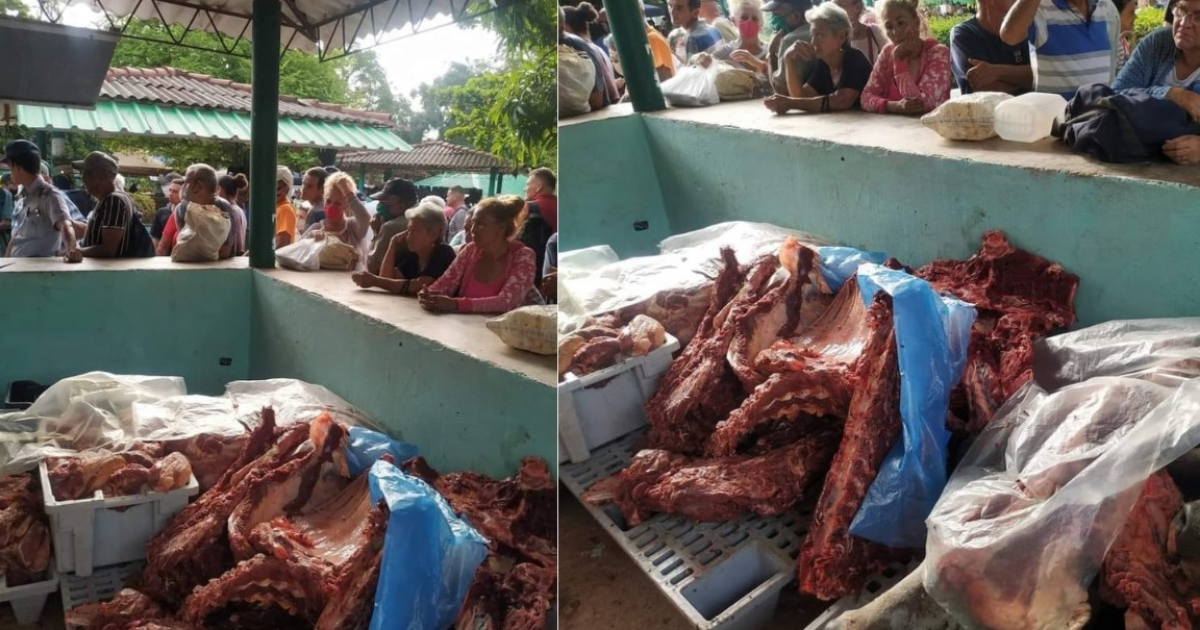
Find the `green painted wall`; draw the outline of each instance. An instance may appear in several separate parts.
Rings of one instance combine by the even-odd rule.
[[[559,174],[560,219],[565,227],[560,234],[560,249],[565,251],[600,244],[610,244],[622,258],[657,253],[657,244],[672,233],[664,210],[663,197],[647,143],[645,127],[641,116],[627,116],[608,120],[570,124],[560,129],[560,155],[570,156]],[[634,223],[648,221],[648,230],[636,231]]]
[[[341,305],[292,288],[272,278],[254,274],[251,378],[291,377],[322,384],[371,415],[394,436],[416,444],[434,467],[442,471],[472,470],[503,477],[515,472],[523,455],[536,455],[554,463],[557,457],[555,388],[489,365],[418,336],[409,334],[361,315]]]
[[[249,327],[243,314],[250,309],[250,275],[246,271],[197,269],[184,271],[129,270],[56,273],[0,273],[0,301],[3,305],[4,323],[0,328],[0,386],[6,391],[11,380],[30,379],[46,384],[96,369],[116,373],[183,376],[191,393],[221,395],[227,382],[249,377]],[[221,357],[233,360],[229,367],[220,366]]]
[[[1168,317],[1200,314],[1200,268],[1189,260],[1200,244],[1200,203],[1195,188],[1125,178],[1076,176],[832,144],[726,127],[707,127],[659,117],[645,117],[646,138],[654,168],[642,171],[655,173],[673,234],[731,220],[761,221],[804,230],[843,244],[887,252],[915,267],[939,257],[967,257],[976,250],[985,229],[1003,229],[1015,244],[1058,261],[1082,278],[1076,304],[1081,326],[1118,318]],[[608,128],[615,120],[562,127],[562,146],[590,146],[619,132]],[[604,191],[593,185],[571,208],[577,216],[604,211]],[[619,241],[626,236],[599,223],[580,235],[580,246]],[[589,159],[591,169],[628,176],[624,166]],[[654,185],[624,182],[607,193],[624,197],[629,188],[648,189]],[[564,160],[575,160],[578,153],[563,150]],[[611,181],[612,177],[601,172],[595,181]]]

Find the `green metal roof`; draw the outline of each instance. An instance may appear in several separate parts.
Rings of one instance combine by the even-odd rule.
[[[122,101],[99,101],[94,110],[17,104],[17,121],[32,130],[79,131],[107,134],[126,134],[167,138],[186,138],[249,142],[251,133],[250,116],[244,113]],[[389,129],[334,121],[280,117],[278,128],[278,144],[288,146],[323,149],[369,149],[411,151],[411,146]]]
[[[450,172],[444,173],[415,182],[417,186],[433,188],[447,188],[457,185],[466,188],[473,188],[487,192],[489,188],[489,175],[485,173],[462,173]],[[498,194],[524,195],[524,188],[527,178],[519,175],[502,175]]]

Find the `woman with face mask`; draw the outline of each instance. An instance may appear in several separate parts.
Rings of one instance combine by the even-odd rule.
[[[720,45],[710,53],[702,53],[695,56],[693,63],[708,68],[714,59],[756,72],[765,78],[768,71],[767,56],[768,50],[759,37],[764,19],[762,9],[759,0],[734,0],[732,7],[733,22],[739,34],[736,40]]]
[[[815,60],[814,68],[808,80],[794,96],[776,95],[767,98],[764,102],[767,108],[780,114],[793,110],[799,110],[816,113],[848,110],[857,105],[862,91],[872,74],[872,67],[865,55],[850,44],[852,25],[848,14],[835,2],[826,2],[807,12],[806,19],[811,25],[812,41],[808,45]]]
[[[304,234],[303,238],[321,240],[328,236],[335,236],[342,242],[359,250],[359,263],[365,263],[366,257],[367,239],[370,229],[371,216],[362,202],[358,199],[355,183],[350,175],[338,172],[329,176],[325,183],[325,219],[313,224]]]
[[[930,112],[949,99],[952,73],[949,49],[932,38],[922,38],[918,4],[918,0],[883,0],[880,6],[880,15],[886,33],[891,42],[881,50],[869,81],[861,96],[862,109],[871,112],[907,115],[920,115]]]

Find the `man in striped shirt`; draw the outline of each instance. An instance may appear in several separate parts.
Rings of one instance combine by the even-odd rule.
[[[1028,40],[1030,47],[1035,92],[1058,93],[1069,100],[1074,96],[1079,87],[1092,84],[1111,84],[1115,78],[1117,59],[1120,16],[1112,0],[1018,0],[1005,17],[1000,34],[1005,43],[1012,45]]]
[[[109,155],[99,152],[93,152],[85,158],[83,168],[83,182],[87,192],[99,201],[88,223],[83,246],[78,251],[83,257],[102,258],[126,258],[149,257],[154,255],[153,242],[147,230],[140,220],[139,212],[128,194],[116,188],[115,182],[118,172],[117,162]]]

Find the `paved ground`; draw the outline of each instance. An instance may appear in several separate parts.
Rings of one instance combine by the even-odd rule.
[[[686,619],[606,533],[564,486],[560,493],[559,555],[560,559],[559,596],[560,614],[559,627],[565,630],[607,630],[615,628],[634,628],[650,630],[689,630],[693,628]],[[764,630],[803,630],[820,612],[819,603],[798,596],[792,584],[784,588],[774,621]]]

